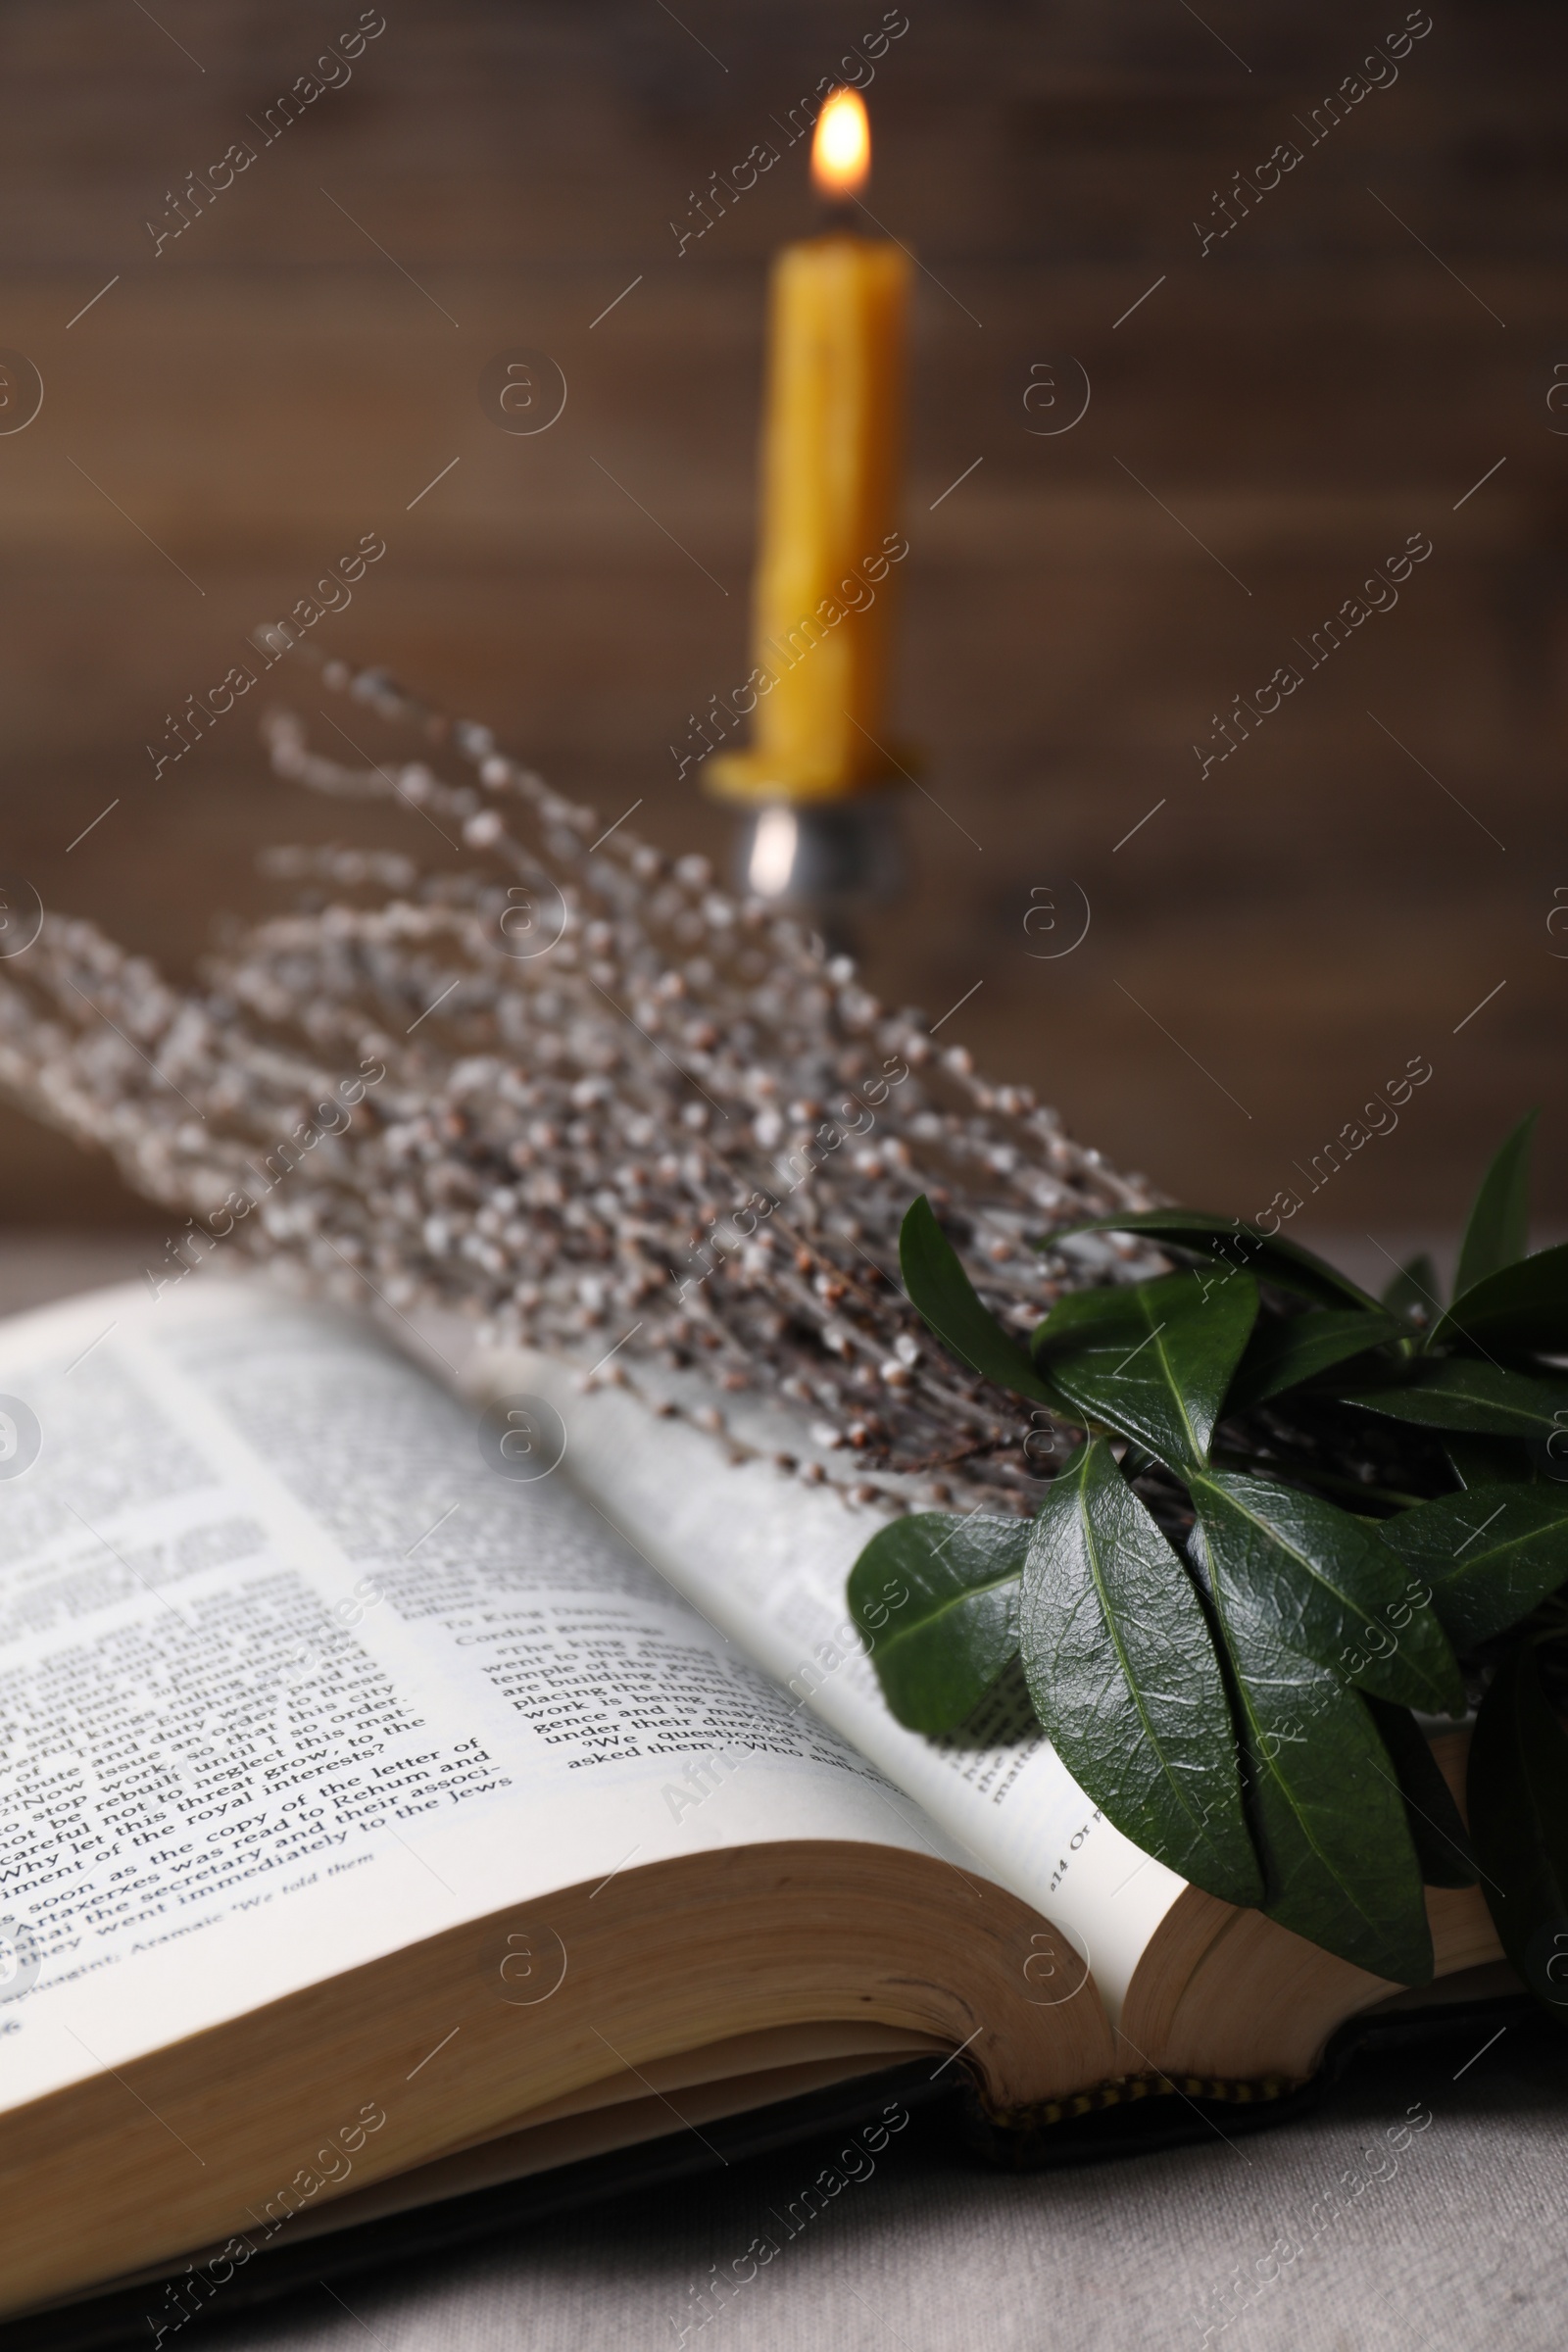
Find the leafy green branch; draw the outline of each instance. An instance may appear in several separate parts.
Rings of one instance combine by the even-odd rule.
[[[969,1369],[1039,1406],[1075,1444],[1032,1522],[919,1513],[879,1531],[851,1572],[849,1598],[897,1719],[928,1735],[955,1731],[1019,1657],[1039,1720],[1085,1792],[1133,1841],[1199,1886],[1269,1916],[1375,1975],[1416,1985],[1434,1972],[1423,1886],[1484,1884],[1505,1948],[1543,1998],[1568,2004],[1568,1747],[1547,1692],[1567,1686],[1568,1483],[1568,1247],[1526,1254],[1531,1113],[1505,1142],[1484,1178],[1465,1231],[1452,1300],[1444,1305],[1430,1262],[1413,1260],[1378,1298],[1282,1235],[1191,1209],[1157,1209],[1083,1229],[1134,1234],[1164,1251],[1173,1272],[1062,1297],[1025,1342],[1002,1326],[979,1298],[924,1197],[906,1215],[900,1251],[907,1295],[937,1338]],[[1462,1718],[1483,1690],[1469,1781],[1475,1852],[1421,1724]],[[893,1572],[908,1594],[887,1631],[868,1616]]]

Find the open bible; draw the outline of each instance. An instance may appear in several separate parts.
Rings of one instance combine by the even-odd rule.
[[[503,1394],[479,1419],[440,1332],[402,1352],[371,1326],[252,1282],[205,1278],[154,1300],[143,1288],[95,1294],[0,1328],[0,2106],[5,2225],[0,2315],[59,2314],[107,2289],[162,2344],[271,2252],[849,2083],[875,2084],[914,2059],[966,2071],[997,2129],[1032,2129],[1072,2107],[1179,2087],[1259,2095],[1308,2077],[1334,2028],[1398,1990],[1188,1886],[1097,1814],[1005,1684],[960,1737],[925,1741],[892,1721],[843,1601],[845,1574],[875,1521],[753,1460],[739,1467],[693,1426],[539,1357],[490,1367]],[[1478,1892],[1429,1893],[1440,1972],[1481,1971],[1500,1954]]]

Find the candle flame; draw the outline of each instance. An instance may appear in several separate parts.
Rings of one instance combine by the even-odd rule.
[[[870,137],[866,109],[858,91],[848,87],[835,88],[823,105],[814,131],[811,155],[811,169],[814,185],[821,196],[841,199],[855,195],[865,183],[869,171]]]

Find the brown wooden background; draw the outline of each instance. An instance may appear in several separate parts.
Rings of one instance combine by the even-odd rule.
[[[1163,0],[914,0],[872,83],[876,215],[917,249],[902,728],[928,747],[928,791],[909,810],[919,887],[871,948],[872,979],[936,1016],[983,981],[948,1033],[1057,1100],[1080,1133],[1189,1198],[1254,1211],[1412,1054],[1435,1065],[1396,1135],[1369,1147],[1311,1208],[1319,1228],[1447,1223],[1491,1139],[1532,1100],[1548,1103],[1544,1196],[1560,1218],[1568,1178],[1560,1064],[1568,973],[1546,922],[1568,870],[1562,789],[1568,450],[1545,397],[1568,338],[1564,35],[1556,7],[1439,0],[1395,87],[1374,92],[1205,260],[1192,222],[1355,68],[1405,7]],[[763,270],[771,247],[810,223],[800,148],[679,259],[669,223],[882,18],[872,0],[846,6],[396,0],[357,66],[157,256],[147,225],[293,82],[357,7],[197,0],[12,0],[0,24],[0,343],[29,355],[47,387],[38,420],[0,442],[0,863],[184,969],[219,906],[260,903],[254,850],[324,825],[265,776],[248,702],[158,783],[144,748],[186,695],[217,683],[252,622],[282,611],[366,529],[390,551],[316,639],[487,719],[564,785],[674,846],[723,847],[727,819],[673,775],[688,711],[744,675]],[[1393,613],[1371,620],[1238,756],[1200,782],[1192,746],[1416,529],[1435,543]],[[123,1219],[128,1203],[106,1171],[9,1115],[0,1126],[0,1216]],[[504,435],[481,415],[475,383],[492,354],[524,343],[553,353],[570,384],[561,423],[536,439]],[[1034,436],[1022,403],[1031,364],[1070,352],[1088,368],[1094,399],[1072,432]],[[1022,925],[1037,887],[1093,906],[1083,946],[1042,961]]]

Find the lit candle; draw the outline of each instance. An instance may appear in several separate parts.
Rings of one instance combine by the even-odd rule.
[[[755,715],[751,748],[711,758],[704,772],[720,796],[746,802],[831,802],[888,781],[898,764],[887,747],[886,718],[898,564],[907,550],[896,517],[902,436],[902,359],[910,264],[902,246],[855,231],[850,203],[868,175],[869,130],[859,93],[842,88],[826,100],[811,147],[813,180],[830,210],[826,233],[784,247],[771,277],[760,540],[755,593],[754,667],[744,693]]]

